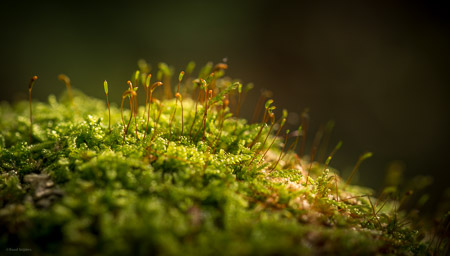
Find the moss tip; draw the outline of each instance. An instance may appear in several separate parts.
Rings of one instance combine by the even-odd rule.
[[[268,109],[269,107],[274,101],[273,99],[268,99],[270,100],[267,100],[265,104],[265,108]]]
[[[189,74],[191,74],[195,68],[195,64],[196,65],[194,61],[190,61],[187,65],[186,69],[186,73]]]
[[[223,70],[224,70],[228,69],[228,65],[224,63],[219,63],[214,67],[214,71]]]
[[[108,84],[106,80],[104,80],[104,88],[105,94],[108,94]]]
[[[367,159],[373,156],[373,153],[371,152],[367,152],[365,153],[360,157],[362,161],[363,160]]]
[[[153,75],[149,74],[148,74],[145,81],[145,86],[148,88],[150,85],[151,76]]]
[[[38,78],[39,77],[35,75],[35,76],[32,77],[29,84],[29,90],[31,91],[33,87],[35,82]]]

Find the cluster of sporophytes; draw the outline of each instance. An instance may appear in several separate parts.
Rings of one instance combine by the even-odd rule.
[[[423,241],[423,235],[398,208],[402,202],[396,202],[393,190],[387,190],[376,200],[372,190],[350,184],[361,163],[370,153],[361,156],[348,179],[344,180],[329,164],[341,143],[336,146],[324,163],[314,161],[324,130],[317,132],[311,149],[305,149],[308,119],[304,114],[299,129],[291,133],[285,127],[287,112],[276,118],[272,100],[263,95],[256,107],[253,118],[261,121],[251,123],[238,117],[249,87],[224,76],[227,65],[209,63],[194,77],[195,64],[191,62],[176,78],[176,86],[171,87],[174,70],[161,62],[153,78],[147,64],[140,61],[140,69],[125,83],[120,107],[109,103],[109,85],[104,82],[106,101],[92,98],[72,89],[68,76],[59,75],[69,91],[59,99],[50,94],[48,103],[32,102],[31,93],[37,77],[33,77],[29,85],[29,102],[20,102],[12,106],[4,103],[0,109],[0,240],[1,248],[30,248],[34,254],[79,255],[194,255],[217,254],[248,255],[308,255],[312,254],[355,255],[380,254],[417,255],[448,251],[448,243],[438,237],[431,244]],[[137,95],[145,94],[145,103],[139,103]]]

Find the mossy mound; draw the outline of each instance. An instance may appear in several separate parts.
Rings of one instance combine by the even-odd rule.
[[[282,121],[273,121],[273,127],[264,123],[249,124],[246,120],[237,118],[224,97],[239,97],[241,86],[225,78],[211,78],[204,75],[204,84],[195,90],[191,88],[192,79],[182,83],[182,113],[180,100],[155,94],[161,101],[152,101],[149,114],[147,105],[142,103],[126,130],[131,110],[125,110],[123,122],[120,108],[111,105],[111,133],[108,127],[108,111],[105,101],[91,98],[76,91],[72,102],[66,95],[60,99],[50,95],[48,103],[33,102],[33,130],[30,144],[29,102],[21,102],[12,106],[3,103],[0,109],[0,226],[0,248],[29,248],[34,255],[313,255],[321,254],[338,255],[372,255],[376,254],[413,255],[426,254],[427,246],[421,242],[423,235],[398,220],[402,218],[389,201],[377,202],[370,189],[344,184],[335,170],[315,162],[311,164],[297,156],[293,148],[285,147],[282,139],[274,136]],[[207,85],[213,92],[204,91]],[[200,96],[193,100],[188,95]]]

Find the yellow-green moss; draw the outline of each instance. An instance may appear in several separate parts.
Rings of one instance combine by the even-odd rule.
[[[30,126],[27,102],[19,102],[12,107],[4,104],[0,107],[0,225],[0,248],[30,248],[35,255],[259,255],[366,255],[370,254],[419,255],[428,253],[420,233],[407,225],[399,225],[400,214],[388,202],[379,213],[371,204],[376,202],[369,189],[353,186],[346,186],[333,169],[314,162],[306,185],[308,163],[303,159],[300,163],[292,149],[273,170],[283,143],[279,138],[263,160],[261,153],[250,163],[258,148],[269,146],[276,131],[272,131],[266,144],[262,145],[269,128],[265,123],[261,135],[253,148],[249,147],[263,124],[248,124],[246,120],[233,117],[229,108],[222,108],[224,97],[238,97],[238,85],[227,78],[210,79],[211,64],[202,69],[200,78],[215,86],[205,121],[205,139],[202,138],[204,109],[203,102],[198,103],[196,121],[190,130],[195,114],[195,99],[189,97],[193,92],[192,79],[187,78],[182,84],[184,129],[181,135],[181,102],[156,95],[162,105],[152,102],[148,135],[143,139],[146,127],[145,109],[142,101],[137,116],[137,140],[134,119],[122,145],[124,131],[119,107],[111,105],[111,134],[108,128],[108,113],[105,101],[91,98],[75,90],[73,104],[65,97],[59,99],[50,95],[47,103],[33,102],[33,142],[30,146],[28,140]],[[176,107],[174,119],[169,133],[168,125]],[[130,110],[124,110],[126,122],[130,114]],[[339,196],[336,192],[336,177]],[[142,87],[138,93],[145,93]],[[38,80],[34,90],[38,90]]]

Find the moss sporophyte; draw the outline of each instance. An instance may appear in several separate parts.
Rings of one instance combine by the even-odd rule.
[[[174,68],[160,62],[153,84],[150,65],[140,60],[138,71],[134,72],[131,81],[124,82],[120,108],[110,101],[108,83],[104,81],[105,101],[92,98],[71,88],[70,80],[65,74],[57,77],[65,82],[68,92],[59,99],[50,94],[48,103],[32,102],[31,90],[37,77],[33,77],[29,85],[29,102],[20,102],[12,106],[3,103],[0,109],[0,207],[0,243],[2,248],[30,248],[35,255],[200,255],[217,254],[240,255],[309,255],[313,254],[348,255],[388,254],[397,255],[426,255],[431,252],[445,253],[448,243],[442,242],[430,244],[401,208],[395,193],[384,191],[378,199],[371,189],[354,185],[350,182],[364,159],[370,157],[370,153],[362,154],[345,183],[330,163],[342,143],[338,144],[323,162],[314,160],[327,129],[322,128],[316,134],[311,150],[306,149],[306,137],[309,119],[306,110],[301,116],[301,126],[292,133],[286,128],[287,110],[277,119],[270,91],[263,91],[253,112],[253,123],[239,117],[240,109],[247,107],[244,100],[252,85],[243,87],[241,83],[225,76],[226,64],[206,64],[195,77],[195,63],[191,62],[179,73],[176,89],[171,87]],[[138,97],[145,98],[145,104],[139,104]]]

